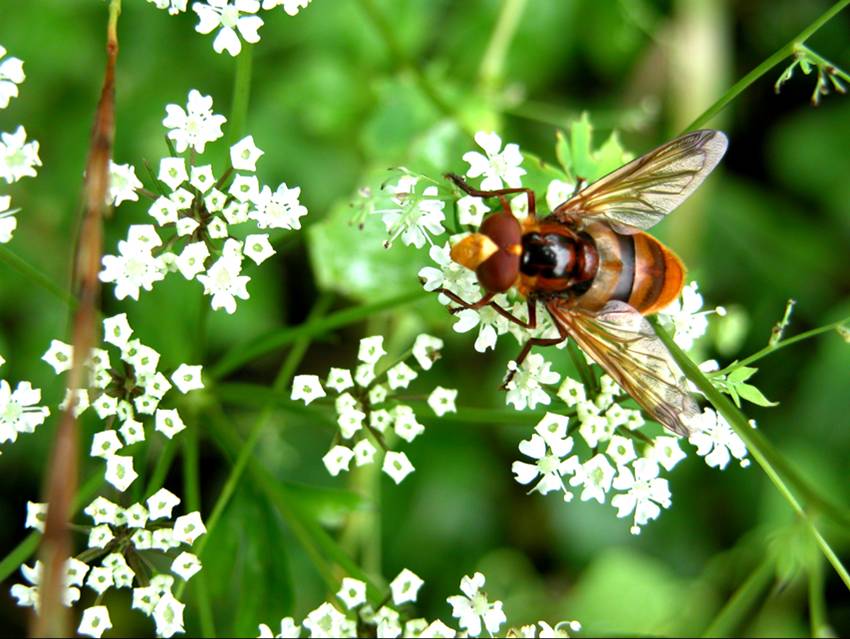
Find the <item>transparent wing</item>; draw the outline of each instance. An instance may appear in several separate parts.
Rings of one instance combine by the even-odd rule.
[[[604,369],[653,418],[678,435],[688,436],[690,432],[687,421],[701,412],[688,391],[686,379],[649,323],[637,310],[622,301],[611,301],[595,314],[577,309],[567,309],[554,302],[546,306],[555,319],[563,324],[580,347]]]
[[[555,209],[552,214],[563,221],[579,219],[584,224],[594,221],[606,221],[618,232],[626,234],[650,228],[681,204],[703,181],[719,162],[727,148],[728,140],[723,132],[712,130],[698,130],[675,139],[636,159],[595,182]]]

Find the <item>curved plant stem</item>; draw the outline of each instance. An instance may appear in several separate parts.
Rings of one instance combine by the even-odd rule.
[[[773,559],[768,556],[761,560],[754,570],[733,594],[725,604],[702,635],[704,637],[725,637],[732,636],[739,625],[755,606],[757,600],[773,578],[775,565]]]
[[[229,145],[233,145],[241,138],[245,125],[250,97],[252,70],[253,46],[244,46],[236,59],[233,95],[229,125]]]
[[[503,0],[499,16],[490,38],[479,68],[479,86],[486,90],[497,88],[502,80],[507,53],[527,4],[527,0]]]
[[[707,123],[741,93],[757,80],[784,60],[793,54],[796,47],[802,44],[839,12],[850,4],[850,0],[840,0],[831,7],[796,36],[780,48],[737,82],[728,90],[713,104],[690,124],[683,132],[703,127]]]
[[[654,318],[651,318],[657,334],[670,351],[687,378],[696,385],[706,398],[727,421],[736,434],[743,440],[753,458],[759,465],[779,492],[801,519],[812,535],[821,551],[833,567],[846,586],[850,591],[850,575],[834,551],[816,526],[811,516],[800,503],[786,483],[785,479],[773,461],[781,458],[757,429],[752,428],[744,415],[728,398],[715,388],[711,382],[698,367],[678,346]]]
[[[76,298],[70,293],[54,283],[49,277],[23,259],[4,245],[0,245],[0,260],[32,282],[45,290],[57,298],[70,308],[75,308],[77,304]]]

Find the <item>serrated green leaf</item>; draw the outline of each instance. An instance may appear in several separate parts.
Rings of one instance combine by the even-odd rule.
[[[743,366],[735,369],[728,376],[728,380],[730,383],[737,384],[747,380],[759,370],[756,368]]]
[[[569,142],[566,135],[560,129],[556,133],[556,146],[555,150],[557,159],[564,173],[569,177],[571,181],[574,181],[572,155]]]
[[[742,383],[735,387],[739,395],[744,399],[754,404],[765,407],[769,407],[778,405],[778,402],[772,402],[766,398],[763,394],[757,387],[747,384]]]
[[[573,172],[576,177],[590,180],[590,176],[595,174],[591,148],[592,138],[592,127],[587,113],[582,113],[582,117],[571,124],[570,131],[570,143],[571,155],[573,163]]]

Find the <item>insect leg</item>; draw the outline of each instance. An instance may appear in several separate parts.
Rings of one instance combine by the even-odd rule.
[[[506,208],[509,208],[508,204],[504,197],[506,195],[520,193],[525,193],[528,199],[529,213],[532,216],[536,216],[536,203],[534,191],[529,188],[510,188],[487,191],[477,189],[468,184],[462,177],[452,173],[449,173],[444,176],[451,181],[459,188],[470,195],[483,198],[498,197]]]
[[[527,340],[515,361],[516,367],[510,370],[502,386],[502,390],[507,390],[507,386],[513,378],[517,371],[529,354],[533,346],[549,346],[558,344],[567,339],[568,335],[566,327],[553,316],[553,322],[559,333],[559,336],[554,338],[541,338],[535,337]],[[532,308],[529,304],[530,322],[532,317]],[[534,316],[534,325],[536,328],[536,313]]]

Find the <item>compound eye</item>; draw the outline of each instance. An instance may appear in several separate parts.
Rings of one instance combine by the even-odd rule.
[[[517,219],[510,213],[504,211],[495,214],[486,219],[480,227],[479,232],[487,236],[497,244],[500,248],[505,249],[521,244],[522,232],[521,227]]]
[[[519,274],[520,261],[519,256],[500,250],[486,260],[475,270],[480,283],[487,291],[500,293],[508,290],[513,286]]]

